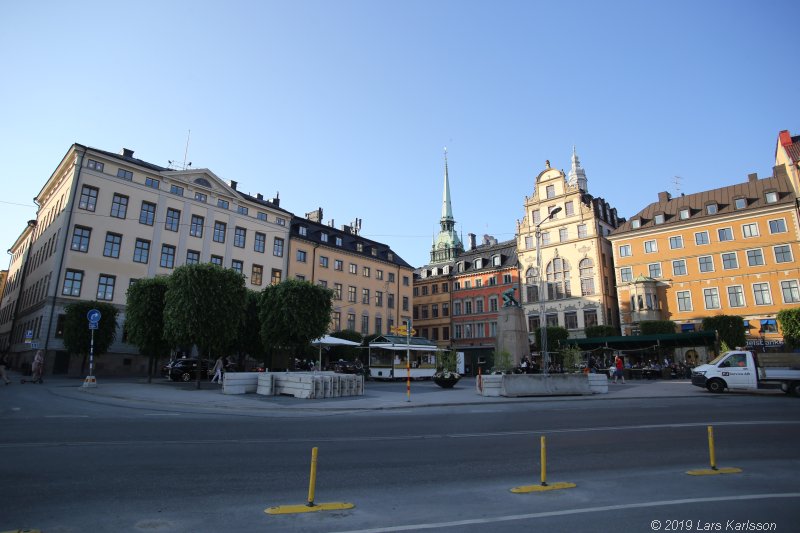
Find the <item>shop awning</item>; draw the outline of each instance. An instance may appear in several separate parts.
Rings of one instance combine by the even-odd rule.
[[[613,349],[624,350],[652,347],[658,345],[672,347],[688,347],[712,345],[716,340],[716,333],[712,331],[698,331],[683,333],[604,337],[577,339],[569,339],[565,342],[570,345],[575,345],[580,349],[586,350],[605,347]]]

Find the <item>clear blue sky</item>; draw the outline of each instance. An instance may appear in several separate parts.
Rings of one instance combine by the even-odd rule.
[[[64,2],[34,1],[0,3],[0,155],[3,192],[0,202],[0,247],[9,248],[36,210],[31,202],[73,141],[114,152],[128,147],[146,161],[166,166],[168,159],[183,161],[187,132],[191,130],[188,160],[240,185],[240,190],[272,197],[279,190],[282,206],[299,215],[320,207],[339,226],[361,217],[363,236],[387,243],[414,267],[426,264],[440,217],[444,146],[448,146],[453,208],[459,232],[510,239],[545,160],[568,171],[574,144],[588,176],[590,193],[605,198],[628,218],[667,190],[676,193],[674,176],[681,176],[680,191],[686,194],[745,181],[749,172],[770,175],[778,131],[800,132],[795,26],[800,17],[798,1],[555,2],[551,1],[217,1]]]

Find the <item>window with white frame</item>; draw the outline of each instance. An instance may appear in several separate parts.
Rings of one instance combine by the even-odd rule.
[[[669,241],[670,249],[678,249],[683,248],[683,237],[679,235],[675,236],[670,236]]]
[[[778,193],[775,191],[770,191],[765,194],[765,200],[767,204],[776,203],[778,200]]]
[[[712,256],[701,256],[698,258],[699,272],[713,272],[714,270],[713,260]]]
[[[745,303],[743,287],[740,285],[736,285],[727,287],[727,291],[729,304],[730,307],[744,307]]]
[[[705,245],[709,244],[709,235],[707,231],[703,231],[701,232],[697,232],[694,234],[695,238],[695,244],[698,245]]]
[[[747,257],[748,266],[762,266],[765,264],[763,252],[760,248],[758,249],[751,249],[746,251]]]
[[[653,219],[655,225],[660,225],[664,223],[665,221],[665,215],[663,214],[656,214]]]
[[[630,243],[625,245],[620,245],[619,248],[619,256],[622,257],[626,257],[631,256],[631,247]]]
[[[736,210],[740,210],[746,208],[747,206],[747,199],[742,197],[734,199],[734,207]]]
[[[782,295],[784,303],[796,303],[800,302],[800,288],[797,280],[785,280],[781,281],[781,285]]]
[[[690,216],[690,211],[688,208],[684,208],[679,211],[679,219],[684,220],[688,219]]]
[[[771,305],[772,301],[769,283],[754,283],[752,287],[753,287],[754,299],[756,305]]]
[[[673,275],[678,276],[687,275],[686,263],[684,259],[679,260],[673,260],[672,263]]]
[[[776,263],[788,263],[793,261],[793,259],[790,245],[786,244],[773,247],[773,250]]]
[[[786,221],[782,218],[778,219],[769,220],[769,228],[770,234],[783,233],[787,232]]]
[[[743,238],[749,238],[758,237],[759,235],[757,223],[749,223],[743,225],[742,228]]]
[[[568,240],[568,232],[567,228],[560,228],[559,231],[559,240],[560,242],[564,242]]]
[[[637,229],[641,227],[641,220],[637,218],[638,219],[634,219],[631,221],[631,225],[632,229]]]
[[[632,281],[632,268],[630,267],[621,267],[620,270],[620,281],[623,282],[628,282]]]
[[[588,235],[588,228],[586,224],[580,224],[577,226],[577,230],[578,238],[586,238]]]
[[[649,240],[644,242],[644,247],[645,253],[654,253],[658,251],[657,242],[654,240]]]
[[[650,278],[659,278],[662,276],[661,263],[653,263],[648,265],[648,270]]]
[[[720,242],[731,241],[734,239],[733,230],[730,226],[726,228],[718,228],[718,239]]]
[[[723,269],[727,270],[732,269],[738,269],[738,260],[736,252],[729,252],[721,254]]]
[[[690,291],[678,291],[676,294],[677,298],[678,308],[679,311],[692,311],[691,296]]]
[[[720,309],[720,301],[719,296],[718,289],[714,287],[715,288],[707,288],[703,289],[704,299],[706,309]]]
[[[710,203],[705,206],[706,213],[710,215],[716,214],[718,211],[718,207],[716,203]]]

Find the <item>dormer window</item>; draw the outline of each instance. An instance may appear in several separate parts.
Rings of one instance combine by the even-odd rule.
[[[659,224],[663,224],[665,220],[665,215],[663,214],[656,214],[654,218],[654,224],[659,225]]]
[[[631,222],[631,226],[633,229],[637,229],[641,227],[641,220],[639,219],[633,219]]]
[[[343,246],[342,245],[342,238],[338,236],[335,239],[335,245],[339,247]]]
[[[682,221],[683,220],[689,219],[690,215],[690,211],[689,208],[684,208],[679,211],[679,217]]]
[[[356,250],[359,252],[363,252],[363,243],[356,243]]]
[[[372,248],[371,246],[371,254],[373,257],[377,257],[378,253],[377,247],[373,246]]]
[[[484,261],[480,258],[479,258],[475,260],[475,264],[474,265],[476,269],[482,268],[483,262]]]
[[[324,232],[323,231],[320,235],[320,241],[323,242],[327,243],[329,239],[328,234]]]
[[[463,262],[459,262],[457,266],[457,271],[460,272],[464,272],[465,266]]]
[[[499,266],[501,265],[501,261],[502,259],[500,255],[496,255],[492,257],[492,262],[494,266]]]
[[[743,209],[747,207],[747,202],[746,198],[736,198],[734,201],[734,208],[738,210]]]
[[[776,191],[770,191],[765,194],[765,199],[766,203],[770,204],[775,203],[778,201],[778,195]]]
[[[439,272],[438,273],[438,268],[434,268],[432,271],[432,275],[437,276]]]
[[[715,215],[718,211],[718,207],[716,203],[711,203],[706,205],[706,213],[710,215]]]
[[[387,257],[387,258],[389,261],[393,261],[394,260],[394,256],[392,252],[388,252]]]
[[[298,231],[299,235],[303,236],[307,236],[307,227],[303,226],[299,226],[298,229]]]

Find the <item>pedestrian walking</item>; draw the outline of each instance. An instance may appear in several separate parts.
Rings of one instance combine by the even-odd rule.
[[[0,376],[4,381],[7,386],[11,383],[7,376],[7,371],[10,367],[10,358],[7,351],[2,353],[0,357]]]
[[[32,365],[32,382],[41,381],[44,370],[44,355],[42,350],[37,350]]]
[[[212,370],[213,376],[211,380],[212,384],[216,379],[216,382],[221,384],[222,380],[222,370],[224,365],[222,355],[216,361],[214,366]]]
[[[621,383],[625,385],[625,381],[623,371],[623,367],[624,369],[622,358],[619,357],[619,355],[615,355],[614,364],[614,378],[613,383],[617,383],[617,378],[621,378]]]

